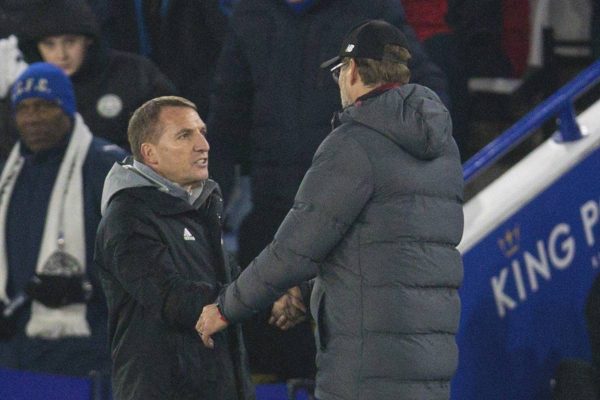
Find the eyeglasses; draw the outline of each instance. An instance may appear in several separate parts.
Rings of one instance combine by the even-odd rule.
[[[342,68],[343,67],[347,64],[343,62],[341,63],[340,63],[331,68],[330,71],[332,75],[333,80],[337,83],[339,83],[339,79]]]

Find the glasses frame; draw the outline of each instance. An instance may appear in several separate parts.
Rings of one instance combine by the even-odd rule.
[[[342,68],[348,63],[344,62],[340,62],[331,68],[330,71],[332,75],[332,77],[336,84],[339,84],[339,78]]]

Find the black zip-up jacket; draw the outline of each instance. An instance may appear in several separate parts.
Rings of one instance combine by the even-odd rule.
[[[221,245],[220,215],[222,207],[220,192],[214,182],[208,180],[201,196],[192,206],[189,202],[165,192],[154,184],[117,163],[107,178],[103,195],[108,203],[97,236],[95,258],[107,299],[109,311],[109,339],[111,347],[113,389],[115,398],[122,400],[133,399],[170,399],[245,400],[253,398],[240,329],[234,326],[215,338],[215,350],[203,346],[194,328],[204,306],[214,302],[219,289],[231,280],[232,272],[226,262]]]

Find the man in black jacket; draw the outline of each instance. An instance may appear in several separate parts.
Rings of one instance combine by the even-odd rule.
[[[114,396],[119,399],[191,399],[246,400],[254,397],[246,366],[245,353],[239,328],[230,329],[215,337],[217,352],[204,349],[195,334],[194,325],[204,305],[213,302],[220,288],[232,280],[232,272],[222,251],[220,221],[222,204],[221,195],[216,183],[208,178],[208,143],[205,137],[206,128],[193,103],[178,97],[163,97],[148,101],[135,112],[129,124],[128,135],[134,159],[114,166],[106,180],[103,195],[103,218],[98,231],[95,257],[109,306],[109,337],[112,349]]]

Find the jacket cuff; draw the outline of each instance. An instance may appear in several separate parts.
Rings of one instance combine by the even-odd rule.
[[[258,311],[246,305],[240,301],[236,283],[234,282],[223,289],[217,299],[217,305],[221,314],[230,324],[237,323],[249,318],[252,315],[257,313]]]

